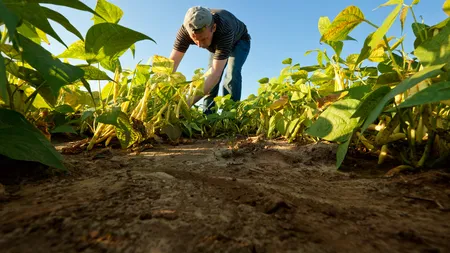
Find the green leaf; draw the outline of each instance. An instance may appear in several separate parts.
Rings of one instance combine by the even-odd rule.
[[[38,93],[44,98],[47,103],[51,105],[55,105],[57,98],[53,93],[48,83],[47,84],[41,74],[34,70],[22,66],[18,66],[15,62],[7,61],[6,68],[7,72],[8,72],[14,76],[19,78],[27,82],[36,89],[39,88]]]
[[[344,142],[347,140],[348,134],[352,133],[354,128],[357,127],[359,119],[357,118],[351,118],[352,114],[353,114],[361,101],[354,99],[344,99],[333,103],[326,109],[312,125],[311,127],[306,130],[307,134],[321,138],[329,141]]]
[[[325,73],[322,72],[318,70],[318,71],[313,72],[313,73],[310,78],[310,81],[314,83],[318,82],[322,82],[332,80],[335,78],[333,76],[329,76]]]
[[[73,113],[75,112],[73,108],[70,105],[66,104],[62,104],[64,105],[57,106],[54,110],[60,113],[64,114]]]
[[[59,58],[68,58],[75,59],[86,60],[87,58],[85,51],[85,42],[81,40],[78,40],[69,46],[64,52],[57,56]]]
[[[53,133],[69,133],[76,134],[78,133],[74,130],[73,126],[67,125],[60,125],[62,126],[58,126],[54,128],[54,129],[49,132]]]
[[[174,141],[180,138],[181,134],[182,134],[181,130],[177,125],[167,124],[166,125],[162,127],[162,132],[166,134],[169,138],[170,140]]]
[[[419,59],[424,66],[431,66],[450,62],[450,22],[436,35],[426,40],[415,49],[414,53]]]
[[[141,139],[142,137],[141,133],[135,130],[134,129],[128,117],[125,113],[122,112],[118,118],[118,124],[115,128],[116,135],[119,140],[120,143],[122,148],[127,148],[131,147],[134,143],[138,143]]]
[[[351,135],[350,133],[347,137],[347,139],[345,142],[338,145],[336,156],[337,159],[336,164],[336,168],[338,168],[339,169],[345,159],[346,155],[347,154],[349,145],[351,141]]]
[[[154,42],[154,40],[146,35],[116,24],[108,23],[102,23],[91,26],[87,33],[85,43],[85,50],[88,55],[88,62],[92,63],[101,61],[106,58],[113,59],[117,58],[127,50],[136,42],[142,40],[150,40]]]
[[[118,126],[118,119],[123,112],[122,112],[120,107],[114,107],[112,108],[107,110],[103,113],[98,116],[96,120],[101,123],[106,124],[117,126]]]
[[[84,77],[83,77],[80,79],[83,85],[90,95],[92,99],[93,105],[94,103],[94,107],[96,106],[95,99],[91,89],[90,85]]]
[[[27,21],[23,21],[21,26],[19,27],[17,27],[17,31],[24,36],[31,40],[37,44],[39,44],[41,43],[41,39],[35,27],[28,22]]]
[[[291,65],[292,63],[292,58],[287,58],[283,60],[282,63],[283,64],[287,65]]]
[[[450,0],[446,0],[443,5],[442,8],[445,13],[450,16]]]
[[[113,93],[114,84],[113,82],[109,82],[102,88],[101,93],[101,99],[103,100],[108,99],[113,96],[114,91]]]
[[[84,77],[87,80],[112,80],[105,72],[91,65],[76,65],[79,67],[83,70],[85,74]]]
[[[367,94],[371,92],[371,87],[368,85],[363,85],[361,86],[351,87],[351,88],[343,90],[344,91],[348,91],[348,93],[347,97],[352,99],[356,99],[361,101]]]
[[[270,118],[269,123],[269,129],[267,135],[270,139],[273,136],[274,132],[277,128],[278,122],[283,121],[284,124],[283,115],[279,112],[278,112]]]
[[[380,75],[377,79],[377,84],[382,85],[392,85],[400,82],[401,81],[399,77],[397,72],[388,72]]]
[[[362,100],[362,102],[351,117],[354,118],[360,118],[358,117],[364,118],[370,113],[375,106],[379,104],[383,97],[391,91],[391,88],[388,86],[381,86],[381,87],[371,92],[365,96]]]
[[[101,17],[95,16],[93,17],[94,23],[94,24],[105,23],[103,22],[114,23],[118,23],[122,17],[123,15],[123,11],[117,6],[105,0],[98,0],[97,3],[95,10]]]
[[[320,41],[341,41],[347,38],[347,35],[358,25],[366,19],[363,14],[359,8],[355,6],[349,6],[340,13],[335,18],[326,32],[322,36]]]
[[[445,81],[447,82],[442,82],[436,83],[414,94],[413,96],[409,97],[402,103],[397,107],[404,108],[416,106],[425,104],[434,103],[450,99],[450,81]]]
[[[131,52],[134,60],[135,57],[135,50],[136,52],[135,44],[134,44],[130,46],[130,47]]]
[[[28,2],[35,3],[39,3],[50,4],[68,7],[70,8],[79,10],[94,13],[92,14],[98,15],[97,13],[85,4],[79,0],[27,0]]]
[[[12,110],[0,109],[0,154],[4,155],[12,159],[38,162],[57,169],[66,170],[62,162],[62,157],[40,131],[29,122],[27,120],[22,114]]]
[[[409,78],[404,80],[393,89],[387,94],[383,98],[377,105],[370,113],[367,118],[361,130],[361,134],[365,131],[370,124],[372,124],[384,109],[387,103],[391,100],[397,95],[404,92],[412,87],[417,84],[429,78],[431,78],[443,73],[442,68],[446,65],[444,64],[434,66],[425,68],[419,72],[415,73],[414,75]]]
[[[396,19],[399,14],[402,7],[402,4],[398,4],[396,8],[392,11],[384,21],[382,25],[376,30],[372,37],[372,39],[368,45],[372,48],[376,48],[376,47],[381,41]]]
[[[9,103],[9,96],[7,90],[7,86],[8,84],[6,74],[6,68],[3,56],[0,53],[0,96],[5,103]]]
[[[8,30],[9,36],[12,41],[14,40],[17,25],[19,24],[19,17],[13,12],[9,9],[7,7],[4,3],[3,0],[0,0],[0,22],[4,22]]]
[[[6,44],[1,44],[0,47],[0,51],[4,53],[4,54],[12,59],[16,60],[21,61],[21,54],[16,51],[12,45]]]
[[[84,74],[84,71],[78,67],[63,63],[58,59],[53,57],[50,52],[49,52],[42,47],[31,41],[22,35],[18,35],[19,41],[23,49],[23,59],[27,62],[39,72],[44,77],[51,89],[53,93],[53,95],[57,96],[59,89],[63,86],[74,82],[81,78]]]
[[[25,1],[9,0],[3,0],[6,6],[20,17],[27,21],[44,32],[48,34],[65,46],[67,46],[51,26],[47,19],[45,13],[39,4]]]
[[[61,14],[57,12],[45,7],[41,7],[47,17],[48,18],[58,23],[62,26],[67,30],[72,33],[76,36],[82,40],[84,40],[83,36],[81,34],[70,22],[70,21]]]

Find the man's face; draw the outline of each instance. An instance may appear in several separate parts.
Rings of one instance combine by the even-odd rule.
[[[196,45],[202,48],[208,48],[211,44],[213,36],[214,31],[215,33],[216,28],[216,24],[212,24],[214,25],[207,26],[199,31],[192,33],[189,34]]]

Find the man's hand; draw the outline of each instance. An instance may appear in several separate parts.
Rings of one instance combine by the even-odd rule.
[[[205,96],[209,94],[212,89],[217,85],[226,64],[227,60],[228,59],[222,60],[216,60],[214,59],[212,63],[211,72],[207,77],[205,80],[204,86],[204,90],[203,91]],[[188,102],[188,106],[190,107],[201,99],[203,96],[195,96],[193,101],[191,105],[189,100]]]

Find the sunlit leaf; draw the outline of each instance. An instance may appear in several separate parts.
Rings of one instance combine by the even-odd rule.
[[[123,11],[117,6],[105,0],[98,0],[96,5],[95,12],[99,14],[101,17],[94,15],[93,20],[94,20],[94,24],[105,23],[103,22],[114,23],[118,23],[122,17],[123,15]]]
[[[135,43],[142,40],[150,40],[154,42],[154,40],[146,35],[135,31],[117,24],[109,23],[101,23],[91,26],[87,33],[85,41],[85,50],[88,56],[88,62],[92,63],[101,61],[106,58],[115,59],[131,47]]]
[[[450,23],[448,23],[436,36],[432,37],[425,41],[415,49],[414,54],[420,59],[421,63],[425,66],[431,66],[450,62]]]
[[[84,71],[78,67],[63,63],[58,59],[53,57],[50,52],[49,52],[40,46],[19,34],[18,37],[19,41],[23,49],[23,59],[36,69],[40,73],[41,73],[47,82],[55,96],[58,94],[59,89],[63,86],[74,82],[79,79],[84,75]]]
[[[269,82],[269,78],[265,77],[266,78],[262,78],[257,81],[261,84],[264,84]]]
[[[105,72],[91,65],[78,65],[84,72],[84,78],[87,80],[112,80]]]
[[[154,55],[153,58],[151,71],[155,73],[160,73],[168,75],[171,75],[173,71],[174,65],[174,61],[166,57],[158,55]]]
[[[282,63],[283,64],[288,65],[292,64],[292,58],[287,58],[283,60]]]
[[[67,30],[72,33],[76,36],[82,40],[84,40],[83,36],[81,34],[70,22],[70,21],[61,14],[55,11],[45,7],[41,7],[47,17],[48,18],[58,23],[62,26]]]
[[[32,24],[44,32],[48,34],[65,46],[66,45],[56,32],[55,32],[48,21],[44,11],[38,3],[29,2],[25,1],[9,0],[2,0],[8,9],[12,10],[16,14],[20,17]]]
[[[381,26],[377,29],[373,35],[369,45],[371,48],[375,48],[380,42],[386,34],[396,19],[402,7],[402,4],[398,4],[396,8],[388,15]]]
[[[349,33],[357,26],[362,22],[363,22],[365,18],[363,14],[359,8],[355,6],[349,6],[337,15],[329,27],[326,33],[322,34],[321,41],[340,41],[346,39]]]
[[[1,44],[0,47],[0,51],[4,53],[4,54],[12,59],[21,61],[21,54],[16,51],[12,45],[6,44]]]
[[[17,32],[26,37],[37,44],[39,44],[41,43],[41,39],[38,34],[36,28],[28,22],[27,21],[23,21],[21,26],[17,27]]]
[[[0,53],[0,96],[3,100],[4,102],[9,103],[9,96],[7,90],[7,86],[8,84],[6,74],[6,69],[4,59],[2,55]]]
[[[443,5],[442,8],[445,13],[450,16],[450,0],[446,0]]]
[[[315,82],[314,83],[318,82],[322,82],[332,80],[335,78],[333,76],[329,76],[326,74],[320,71],[315,71],[310,78],[311,82]]]
[[[380,5],[378,8],[381,7],[392,5],[394,5],[403,4],[403,0],[389,0],[385,3]]]
[[[57,56],[59,58],[68,58],[75,59],[86,60],[87,59],[85,51],[85,45],[84,41],[80,40],[78,40],[69,46],[64,52]]]
[[[0,109],[0,154],[4,155],[12,159],[38,162],[54,168],[65,170],[65,168],[62,162],[62,157],[44,135],[21,114],[12,110]]]
[[[442,69],[446,64],[441,64],[443,65],[438,65],[426,68],[416,73],[412,76],[410,78],[406,79],[399,84],[387,94],[383,98],[370,113],[367,118],[361,130],[361,134],[365,131],[370,124],[372,124],[384,109],[387,103],[391,100],[397,95],[404,92],[412,87],[428,78],[434,77],[444,72]]]
[[[320,115],[316,122],[313,123],[311,127],[306,130],[307,134],[324,139],[330,141],[343,142],[347,141],[348,136],[358,124],[358,118],[351,118],[352,114],[353,114],[361,101],[354,99],[344,99],[333,103]]]

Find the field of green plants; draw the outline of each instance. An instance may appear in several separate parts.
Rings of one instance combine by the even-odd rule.
[[[181,138],[216,138],[239,135],[283,139],[289,142],[313,142],[326,141],[339,144],[336,159],[336,168],[340,167],[350,149],[378,157],[378,163],[382,164],[387,158],[396,160],[398,166],[393,171],[428,169],[448,161],[450,149],[449,117],[450,105],[450,18],[434,25],[428,25],[417,19],[414,11],[420,1],[390,0],[381,6],[396,6],[381,24],[375,24],[365,18],[364,14],[357,6],[350,6],[339,12],[335,18],[321,17],[317,23],[323,48],[306,52],[317,55],[317,65],[304,66],[285,59],[278,78],[267,78],[262,72],[258,92],[239,102],[232,101],[229,96],[216,97],[215,113],[206,116],[198,106],[189,107],[187,102],[203,92],[203,83],[208,71],[198,68],[190,81],[186,77],[187,73],[173,72],[173,62],[162,56],[154,55],[148,64],[137,63],[134,69],[121,68],[121,56],[129,50],[134,54],[135,44],[145,40],[154,41],[150,36],[120,25],[123,10],[105,0],[98,0],[94,10],[80,1],[68,0],[0,0],[0,154],[13,159],[39,162],[54,168],[63,169],[62,156],[52,145],[52,136],[66,134],[87,139],[78,149],[89,151],[99,146],[107,146],[116,141],[124,149],[136,148],[156,140],[176,142]],[[90,12],[93,16],[93,24],[84,36],[61,14],[45,6],[49,4],[68,7],[78,12]],[[352,40],[351,31],[362,23],[372,26],[360,51],[347,55],[341,55],[346,41]],[[404,48],[404,37],[388,37],[387,33],[398,18],[402,28],[414,32],[414,50],[408,53]],[[80,39],[76,42],[67,46],[51,26],[50,21],[57,22]],[[53,55],[40,44],[48,41],[49,36],[67,47],[61,55]],[[450,16],[450,1],[446,0],[442,9]],[[91,86],[103,81],[108,83],[93,92]],[[405,22],[407,15],[412,15],[414,21],[410,24]],[[85,64],[71,64],[72,59],[85,61]]]

